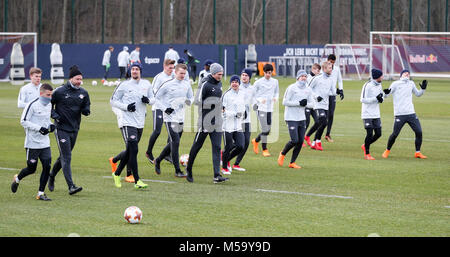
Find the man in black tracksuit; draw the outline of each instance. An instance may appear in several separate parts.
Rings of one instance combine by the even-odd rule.
[[[187,173],[186,180],[193,183],[192,169],[194,161],[206,138],[209,134],[212,146],[212,157],[214,173],[213,183],[220,183],[229,179],[220,176],[220,153],[222,134],[222,125],[223,121],[222,114],[222,103],[221,99],[222,93],[222,85],[221,81],[223,74],[223,67],[217,63],[213,63],[210,67],[211,74],[206,78],[204,83],[198,96],[199,106],[201,113],[199,124],[199,130],[196,134],[193,144],[190,150],[188,163],[186,169]]]
[[[49,182],[48,186],[50,191],[54,190],[55,177],[62,167],[64,176],[68,186],[70,195],[74,194],[82,190],[82,187],[78,187],[72,182],[71,160],[72,150],[74,147],[81,121],[81,114],[86,116],[90,115],[90,100],[88,92],[83,88],[81,86],[82,78],[82,74],[76,65],[75,65],[70,68],[69,75],[69,81],[56,89],[53,93],[51,102],[52,104],[52,111],[51,116],[55,121],[56,127],[55,134],[60,154],[59,158],[56,160],[50,173]]]

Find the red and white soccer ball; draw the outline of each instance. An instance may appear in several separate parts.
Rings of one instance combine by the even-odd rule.
[[[180,156],[180,160],[179,160],[181,165],[185,167],[186,167],[189,159],[189,155],[188,154],[184,154]]]
[[[139,223],[142,219],[142,212],[138,207],[134,206],[131,206],[127,208],[124,213],[124,217],[127,221],[129,223],[134,224]]]

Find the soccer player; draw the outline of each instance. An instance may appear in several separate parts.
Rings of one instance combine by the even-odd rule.
[[[69,71],[69,79],[66,84],[63,85],[54,90],[51,101],[52,105],[52,113],[51,117],[56,121],[56,126],[55,135],[59,150],[60,155],[54,164],[49,176],[48,187],[50,191],[54,190],[55,177],[62,168],[66,182],[68,186],[70,196],[81,191],[83,187],[78,187],[73,183],[72,178],[71,162],[72,158],[72,151],[75,145],[81,121],[81,115],[88,116],[90,115],[90,98],[87,90],[84,89],[81,85],[83,77],[81,72],[75,64]]]
[[[18,108],[25,108],[28,103],[37,98],[40,97],[40,91],[42,70],[38,68],[34,67],[30,69],[29,73],[31,82],[21,87],[18,97]]]
[[[124,141],[126,148],[127,140],[125,133],[124,135],[123,124],[123,114],[121,110],[115,107],[112,107],[112,110],[115,114],[117,118],[118,126],[121,131],[121,134]],[[117,169],[117,162],[118,162],[123,159],[126,153],[126,150],[124,150],[114,157],[110,157],[109,160],[112,170],[112,174],[113,172],[114,174]],[[134,183],[135,183],[134,176],[133,178],[132,172],[129,165],[127,165],[127,174],[125,178],[125,182]],[[128,67],[126,77],[127,80],[131,79],[131,72],[130,67]]]
[[[245,92],[240,89],[240,77],[234,74],[230,79],[230,88],[222,95],[223,117],[223,126],[224,146],[225,148],[222,155],[222,174],[228,175],[231,174],[232,169],[228,165],[229,161],[241,153],[244,147],[244,134],[242,130],[244,118],[247,118]]]
[[[332,89],[335,87],[333,81],[331,77],[332,69],[332,64],[329,62],[323,62],[322,67],[323,73],[314,77],[309,84],[309,86],[313,92],[315,102],[314,103],[314,110],[316,113],[316,118],[315,123],[307,133],[307,138],[310,138],[313,133],[315,132],[314,142],[311,143],[311,149],[323,151],[321,140],[324,130],[327,125],[327,117],[329,105],[329,97],[332,93]]]
[[[283,167],[284,160],[287,153],[293,148],[292,156],[288,168],[300,169],[302,167],[295,163],[298,156],[301,150],[304,137],[306,130],[306,126],[305,107],[308,105],[312,105],[313,101],[313,96],[311,88],[307,87],[307,73],[303,70],[299,70],[296,75],[297,83],[292,84],[286,89],[283,100],[283,104],[285,107],[284,118],[289,130],[290,140],[285,146],[278,156],[278,165]]]
[[[188,59],[187,62],[187,64],[189,68],[189,72],[192,77],[192,78],[195,83],[196,77],[196,67],[197,69],[196,63],[200,62],[193,56],[192,52],[191,52],[186,49],[185,48],[184,52],[186,55]]]
[[[132,53],[131,51],[129,58],[130,56],[130,64],[136,62],[137,62],[141,63],[140,58],[140,46],[136,46],[134,51],[133,49]]]
[[[341,101],[344,99],[343,83],[341,73],[339,66],[339,64],[335,65],[336,60],[336,56],[334,54],[330,54],[326,60],[332,64],[332,69],[331,78],[333,82],[333,87],[329,99],[328,103],[329,103],[327,118],[328,119],[327,124],[327,129],[325,138],[328,142],[332,142],[334,141],[331,137],[330,135],[333,122],[334,118],[334,114],[336,105],[336,95],[339,94]],[[338,89],[336,89],[336,82],[338,85]]]
[[[164,60],[169,59],[174,61],[178,61],[180,58],[180,57],[177,51],[173,49],[173,46],[169,46],[168,51],[165,52]]]
[[[159,156],[154,161],[156,174],[157,172],[158,176],[161,172],[160,164],[163,159],[170,154],[175,170],[175,177],[186,177],[186,174],[183,173],[180,168],[180,163],[176,160],[179,160],[179,150],[180,140],[183,132],[183,128],[185,112],[185,105],[191,105],[193,101],[193,92],[189,83],[184,78],[188,67],[184,64],[178,64],[175,68],[175,78],[167,81],[159,88],[154,97],[161,100],[163,112],[163,119],[168,132],[169,141]]]
[[[131,73],[131,79],[123,82],[116,89],[110,101],[111,106],[120,109],[122,112],[123,132],[126,137],[127,143],[126,148],[126,152],[119,164],[116,171],[112,174],[116,187],[121,188],[120,175],[125,165],[129,165],[135,180],[134,188],[139,189],[149,187],[139,177],[137,160],[138,148],[138,144],[142,135],[145,124],[146,110],[146,105],[151,104],[155,101],[150,82],[146,79],[142,79],[142,65],[137,62],[130,65]]]
[[[154,164],[153,148],[155,143],[161,132],[162,127],[163,123],[163,119],[164,103],[159,98],[155,98],[155,103],[152,107],[153,119],[153,131],[149,139],[148,146],[146,152],[146,157],[150,163]],[[175,64],[175,60],[169,59],[165,59],[163,65],[163,71],[156,75],[153,80],[152,85],[153,94],[156,95],[156,93],[165,82],[174,78],[174,73],[173,75]]]
[[[217,63],[213,63],[210,67],[210,72],[202,86],[198,101],[201,112],[199,124],[200,124],[199,130],[196,134],[193,144],[190,150],[188,163],[186,168],[187,174],[186,178],[188,182],[193,182],[193,178],[192,169],[196,156],[201,148],[207,136],[209,135],[212,147],[212,156],[214,175],[213,183],[221,183],[228,180],[220,175],[220,154],[222,131],[222,104],[221,100],[222,92],[222,85],[221,81],[223,76],[223,67]]]
[[[370,145],[374,143],[378,139],[381,137],[381,124],[379,104],[383,102],[384,96],[381,84],[383,77],[382,71],[376,69],[372,69],[371,73],[372,75],[372,79],[364,84],[362,90],[360,99],[362,106],[361,117],[364,123],[364,127],[366,131],[366,135],[364,143],[361,147],[364,152],[364,159],[369,160],[375,160],[375,158],[370,155]]]
[[[252,69],[244,69],[241,73],[241,79],[240,77],[241,83],[239,90],[245,94],[245,105],[246,117],[243,118],[242,128],[244,136],[244,147],[241,152],[237,156],[234,164],[232,167],[232,169],[240,171],[246,171],[246,169],[241,167],[240,164],[247,150],[250,143],[251,133],[251,111],[255,102],[254,98],[255,92],[255,88],[251,85],[250,81],[252,74]]]
[[[21,119],[21,124],[25,129],[25,133],[26,133],[24,146],[26,150],[27,162],[27,167],[22,169],[19,173],[15,175],[11,187],[13,194],[18,190],[19,182],[27,176],[33,174],[36,170],[39,158],[42,165],[42,170],[38,192],[36,198],[38,200],[48,201],[51,200],[44,192],[48,179],[51,166],[51,154],[49,133],[55,131],[55,126],[50,122],[51,108],[50,102],[53,89],[49,84],[44,84],[39,88],[40,96],[29,103],[23,111]]]
[[[201,71],[200,71],[199,75],[198,86],[200,86],[200,84],[204,78],[206,78],[210,73],[210,65],[215,62],[211,61],[213,60],[207,59],[204,63],[204,69]]]
[[[272,119],[272,115],[274,104],[278,99],[279,95],[279,84],[277,79],[272,78],[273,66],[270,64],[263,65],[264,77],[260,78],[254,83],[255,91],[255,99],[257,103],[257,113],[258,117],[261,127],[261,132],[256,138],[252,140],[253,148],[254,151],[257,155],[259,152],[258,146],[260,141],[262,142],[262,153],[264,157],[271,156],[267,148],[267,138],[270,132]]]
[[[114,48],[113,46],[109,46],[107,50],[105,50],[102,61],[102,65],[104,68],[105,73],[104,74],[102,81],[103,84],[107,79],[110,67],[110,61],[111,55],[114,50]]]
[[[308,87],[309,85],[309,84],[314,77],[320,74],[321,70],[321,68],[320,64],[316,63],[315,62],[312,66],[310,74],[307,75],[307,79],[306,81]],[[316,112],[313,111],[313,108],[311,108],[305,107],[306,127],[306,129],[308,129],[310,122],[311,115],[313,117],[314,121],[317,120]],[[305,136],[305,140],[310,147],[312,146],[311,142],[309,137]],[[303,142],[303,147],[305,146]],[[311,105],[312,107],[314,106],[312,105]]]
[[[130,56],[128,52],[128,47],[126,46],[124,46],[122,51],[118,54],[117,60],[120,72],[120,75],[118,80],[123,79],[121,78],[126,76],[127,67],[129,66],[129,64]]]
[[[383,158],[388,158],[391,149],[404,124],[406,123],[411,127],[415,134],[415,146],[416,150],[415,154],[415,158],[426,159],[427,157],[420,152],[422,141],[422,130],[420,122],[415,112],[412,100],[412,93],[418,97],[423,95],[427,87],[427,80],[423,80],[419,85],[421,89],[418,91],[414,83],[410,78],[409,70],[404,69],[400,74],[400,80],[393,82],[389,88],[384,90],[385,95],[393,95],[393,101],[395,122],[394,123],[393,132],[390,136],[387,144],[387,148],[382,155]]]

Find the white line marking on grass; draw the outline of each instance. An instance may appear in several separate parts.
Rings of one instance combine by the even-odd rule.
[[[353,197],[346,196],[332,195],[319,194],[309,193],[298,192],[282,191],[272,190],[260,189],[256,189],[256,191],[265,192],[278,193],[291,194],[295,194],[313,196],[323,197],[334,198],[349,199],[353,199]]]
[[[443,206],[446,208],[450,208],[450,206]]]
[[[0,167],[0,170],[19,170],[21,169],[11,168]]]
[[[153,182],[162,183],[174,184],[178,182],[170,181],[154,180],[144,179],[140,179],[143,181]],[[103,176],[103,178],[113,178],[110,176]]]

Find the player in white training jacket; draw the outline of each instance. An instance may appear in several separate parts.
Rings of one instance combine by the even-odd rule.
[[[419,85],[421,89],[417,89],[414,83],[410,78],[410,71],[405,69],[400,74],[400,80],[393,82],[389,88],[390,89],[385,89],[385,94],[394,96],[393,97],[394,114],[395,118],[393,132],[390,136],[387,144],[387,148],[382,155],[383,158],[388,158],[391,149],[404,124],[407,123],[413,130],[415,134],[415,158],[426,159],[427,157],[420,152],[422,141],[422,130],[420,122],[416,114],[412,100],[412,96],[413,94],[419,97],[423,95],[426,89],[428,83],[427,80],[423,80]]]
[[[336,56],[334,54],[330,54],[327,58],[327,61],[331,63],[333,65],[333,69],[331,75],[333,86],[331,90],[331,94],[329,97],[329,105],[327,117],[328,121],[327,122],[327,129],[326,133],[325,138],[328,142],[332,142],[335,141],[331,138],[330,133],[331,135],[331,130],[334,118],[334,114],[336,105],[336,97],[339,93],[341,101],[344,99],[343,82],[339,64],[335,64],[336,60]],[[336,90],[336,84],[338,84],[338,88]]]
[[[19,92],[17,106],[18,104],[18,108],[25,108],[27,104],[33,100],[34,100],[40,96],[40,91],[42,70],[38,68],[34,67],[30,69],[29,73],[31,82],[21,87]]]

